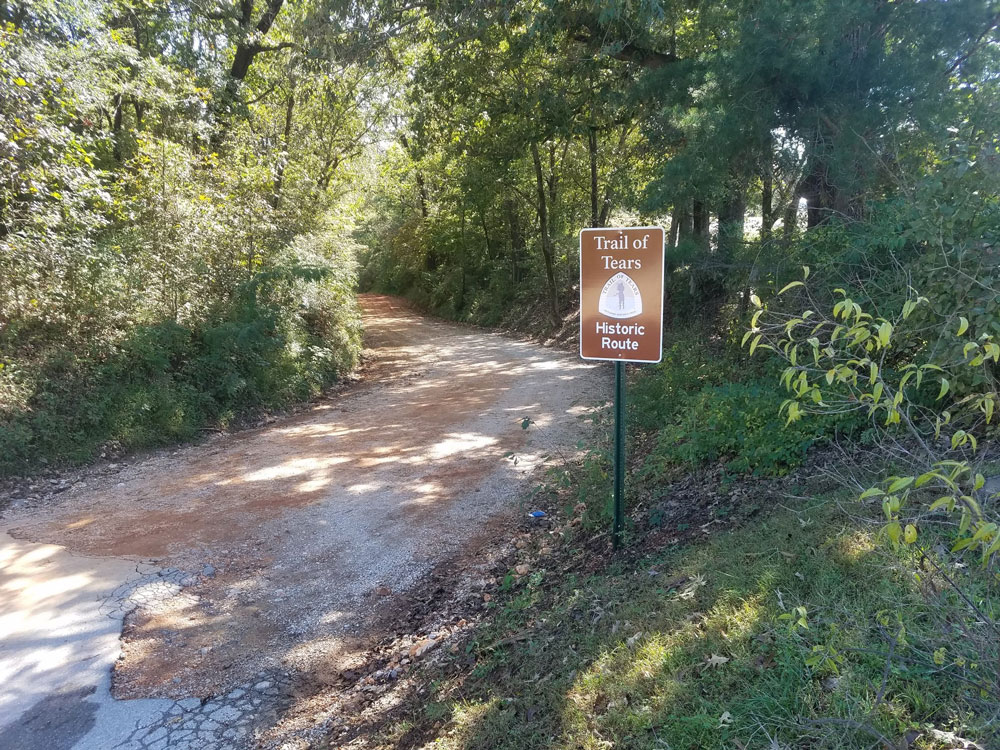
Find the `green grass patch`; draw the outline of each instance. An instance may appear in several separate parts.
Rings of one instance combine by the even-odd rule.
[[[912,749],[939,747],[928,730],[933,727],[989,743],[996,740],[987,727],[989,702],[975,683],[989,667],[971,667],[960,632],[942,633],[942,623],[968,623],[970,614],[957,597],[927,589],[926,580],[914,576],[916,560],[896,555],[869,527],[846,523],[830,503],[805,512],[779,511],[753,526],[724,533],[703,544],[665,551],[631,568],[622,565],[585,578],[538,573],[500,597],[500,603],[470,648],[478,661],[461,679],[439,681],[421,719],[442,724],[433,747],[456,749],[615,748],[694,750],[733,748],[872,748],[884,739],[896,743],[914,730]],[[963,572],[982,587],[988,579],[979,570]]]

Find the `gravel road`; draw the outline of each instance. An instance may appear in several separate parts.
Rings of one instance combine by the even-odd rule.
[[[408,588],[437,563],[455,554],[489,519],[530,510],[517,505],[532,477],[552,453],[572,450],[585,429],[581,417],[607,393],[598,369],[564,352],[420,316],[398,299],[368,294],[362,298],[366,330],[366,363],[362,382],[300,414],[263,427],[92,474],[45,502],[14,501],[0,522],[0,750],[226,749],[252,746],[254,737],[286,707],[295,676],[333,663],[344,645],[365,635],[368,614]]]

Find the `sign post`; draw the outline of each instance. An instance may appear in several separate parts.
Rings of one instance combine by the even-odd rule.
[[[632,227],[628,228],[590,228],[582,230],[580,236],[580,352],[582,359],[615,361],[615,428],[613,546],[620,547],[624,530],[625,420],[625,362],[656,363],[662,359],[662,325],[664,270],[664,230],[660,227]]]

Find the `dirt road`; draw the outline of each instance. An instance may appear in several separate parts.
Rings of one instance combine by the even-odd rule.
[[[528,343],[419,316],[397,299],[365,296],[366,364],[363,382],[301,414],[262,428],[157,456],[83,480],[45,504],[15,503],[0,523],[0,749],[235,748],[251,744],[255,733],[282,710],[293,676],[331,662],[352,638],[363,634],[370,611],[406,589],[436,563],[456,553],[491,517],[525,511],[516,504],[530,476],[553,450],[571,450],[584,429],[580,418],[604,393],[595,369],[572,356]],[[120,644],[116,630],[125,621]]]

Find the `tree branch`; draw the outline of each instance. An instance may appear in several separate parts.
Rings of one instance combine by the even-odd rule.
[[[632,63],[648,69],[658,69],[670,63],[680,60],[673,52],[663,52],[629,42],[626,42],[618,51],[609,53],[610,58]],[[589,32],[576,32],[572,38],[576,41],[586,44],[594,44],[594,38]]]
[[[978,50],[989,33],[1000,24],[1000,13],[996,13],[990,20],[988,25],[978,37],[974,40],[970,49],[966,52],[958,57],[946,71],[946,75],[949,75],[962,65]]]
[[[250,50],[254,55],[263,53],[298,47],[294,42],[283,42],[275,45],[262,45],[256,44],[251,46]]]

